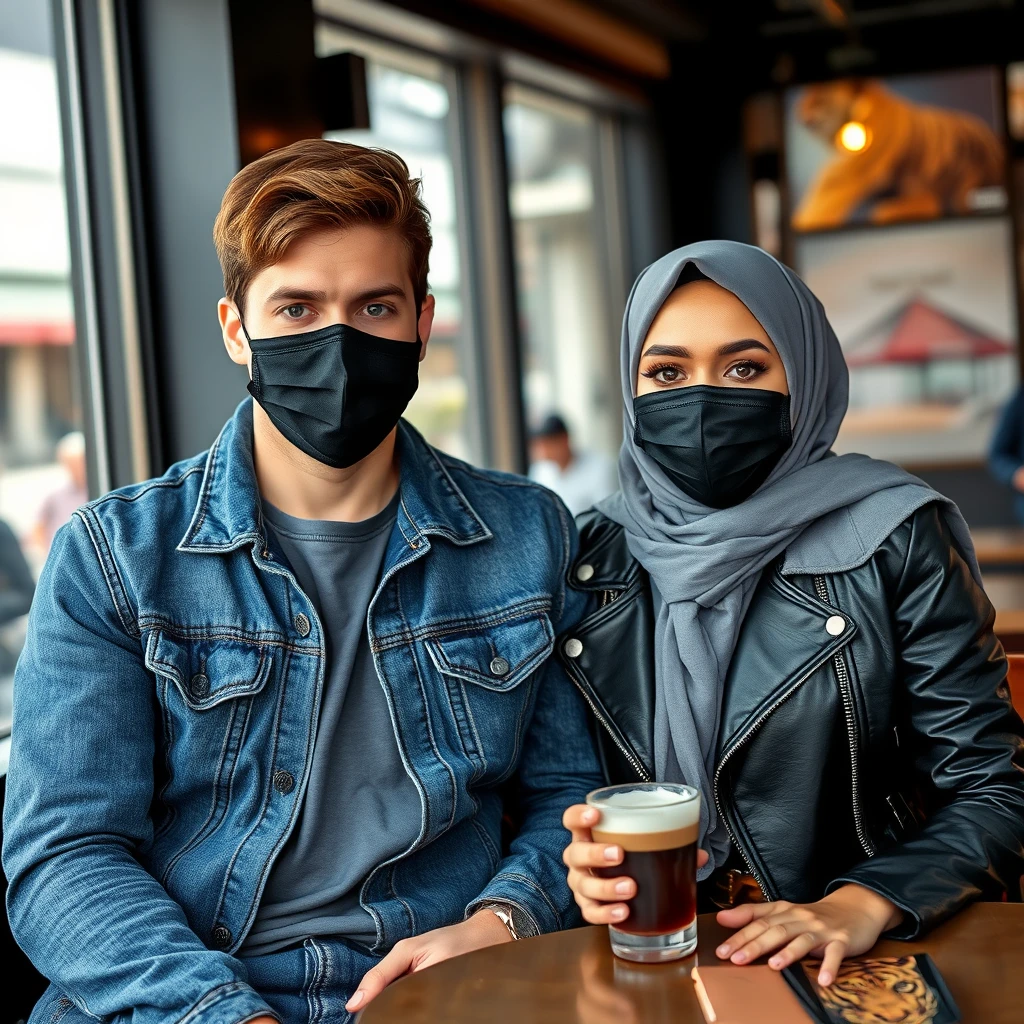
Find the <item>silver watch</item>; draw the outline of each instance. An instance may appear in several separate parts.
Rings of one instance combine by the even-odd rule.
[[[489,910],[497,916],[505,926],[514,941],[518,941],[520,937],[516,930],[512,913],[511,908],[508,904],[498,903],[490,903],[481,906],[480,910]]]

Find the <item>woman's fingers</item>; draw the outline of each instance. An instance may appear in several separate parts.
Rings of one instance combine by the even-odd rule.
[[[585,804],[571,805],[564,813],[562,821],[564,827],[572,833],[574,840],[581,839],[589,841],[590,837],[589,831],[600,819],[600,811]]]
[[[621,877],[609,879],[600,878],[590,874],[581,873],[574,891],[589,899],[606,902],[614,902],[632,898],[636,893],[636,884],[634,880],[628,877]]]
[[[568,867],[579,870],[592,868],[613,866],[622,862],[623,854],[621,847],[617,846],[583,841],[574,841],[563,851],[563,861]]]
[[[770,967],[780,970],[801,959],[820,945],[820,938],[812,932],[806,931],[798,935],[768,961]]]
[[[708,852],[702,849],[699,849],[697,855],[697,867],[699,868],[704,866],[707,862],[709,858]]]
[[[577,894],[576,901],[580,908],[583,917],[588,923],[601,925],[622,923],[628,916],[630,910],[625,904],[619,903],[611,904],[593,900]]]
[[[739,964],[750,962],[762,955],[776,949],[790,941],[803,926],[798,922],[762,920],[754,922],[727,942],[734,950],[730,956],[731,962]]]
[[[847,950],[847,944],[839,940],[833,940],[826,945],[821,967],[818,976],[818,983],[823,987],[828,987],[834,981]]]
[[[791,905],[778,902],[772,903],[767,902],[763,903],[748,903],[724,910],[719,911],[716,916],[717,921],[726,928],[742,928],[751,922],[765,916],[778,913],[782,909],[787,909]]]

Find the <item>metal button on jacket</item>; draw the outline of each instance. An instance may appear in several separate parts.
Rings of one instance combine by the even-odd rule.
[[[291,773],[285,770],[277,770],[273,776],[273,784],[275,789],[283,795],[288,793],[294,788],[294,778]]]
[[[197,673],[191,677],[189,684],[189,690],[192,696],[198,699],[204,698],[209,694],[210,688],[210,683],[208,677],[203,673]]]
[[[566,641],[563,649],[566,656],[573,659],[577,658],[583,653],[583,645],[581,641],[575,638],[571,638]]]
[[[847,622],[842,616],[834,615],[828,618],[825,625],[826,630],[829,635],[835,637],[841,635],[846,628]]]
[[[226,927],[222,925],[214,928],[212,932],[212,940],[215,947],[222,949],[227,948],[232,943],[232,932]]]
[[[591,564],[584,563],[579,566],[576,571],[576,577],[581,582],[587,582],[594,576],[595,572],[594,568]]]
[[[297,631],[302,638],[306,637],[310,634],[311,628],[311,624],[309,618],[303,613],[298,613],[294,619],[294,624]]]
[[[504,676],[509,672],[510,666],[509,662],[503,657],[497,655],[490,663],[489,668],[493,675],[500,676]]]

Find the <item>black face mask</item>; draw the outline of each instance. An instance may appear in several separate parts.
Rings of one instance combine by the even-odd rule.
[[[696,385],[641,395],[634,399],[635,443],[662,467],[672,481],[694,500],[712,508],[728,508],[745,500],[763,483],[791,443],[790,396],[767,390]]]
[[[418,368],[422,342],[409,343],[375,336],[339,323],[308,333],[250,340],[252,375],[248,390],[283,436],[311,457],[336,469],[351,466],[377,448],[398,422],[418,386]]]

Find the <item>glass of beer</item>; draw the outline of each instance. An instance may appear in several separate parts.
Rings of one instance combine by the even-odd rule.
[[[696,867],[700,813],[700,792],[693,787],[664,783],[639,783],[605,787],[589,793],[586,804],[601,811],[601,820],[592,828],[593,841],[605,845],[619,845],[625,853],[620,866],[593,869],[597,876],[611,878],[627,875],[636,881],[637,895],[625,902],[631,912],[624,922],[608,927],[614,955],[630,961],[659,962],[675,960],[690,954],[697,946],[696,897]]]

